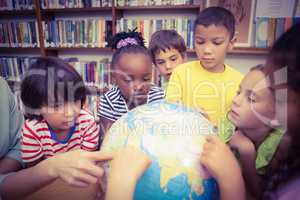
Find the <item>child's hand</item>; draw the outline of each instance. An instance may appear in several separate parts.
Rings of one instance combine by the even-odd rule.
[[[48,171],[50,176],[56,178],[60,178],[67,183],[71,185],[81,187],[85,187],[91,184],[97,183],[98,179],[103,176],[103,169],[99,166],[96,165],[97,162],[102,161],[108,160],[112,159],[113,154],[101,152],[99,151],[89,152],[81,150],[76,150],[56,155],[41,162],[40,169]]]
[[[133,199],[133,195],[135,190],[136,183],[140,177],[151,163],[151,160],[141,150],[130,147],[126,147],[115,152],[114,157],[111,163],[111,169],[109,174],[107,191],[105,200],[129,200]]]
[[[203,164],[212,176],[219,181],[229,181],[230,184],[230,179],[236,174],[240,174],[240,168],[238,163],[234,155],[231,151],[229,147],[218,138],[220,137],[213,135],[209,135],[206,139],[206,143],[204,143],[203,149],[200,160],[201,164]]]
[[[214,135],[209,135],[206,139],[206,143],[204,144],[202,153],[200,161],[209,172],[217,181],[220,189],[221,199],[234,199],[245,200],[245,188],[241,170],[238,163],[230,149],[225,143],[223,143],[219,137]]]
[[[229,140],[229,145],[233,148],[237,150],[241,156],[248,156],[255,157],[256,153],[255,147],[252,141],[247,137],[240,131],[236,131],[231,138],[230,142]]]
[[[114,155],[113,159],[111,162],[111,166],[110,177],[117,177],[118,179],[123,178],[125,182],[126,180],[131,181],[137,181],[139,178],[149,166],[151,163],[151,161],[145,153],[138,149],[131,147],[126,147],[115,152]]]

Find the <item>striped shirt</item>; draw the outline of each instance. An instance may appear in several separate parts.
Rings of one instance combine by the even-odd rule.
[[[98,113],[97,113],[99,117],[103,117],[110,120],[114,122],[129,111],[125,100],[119,88],[118,87],[114,87],[109,91],[104,94],[100,97],[100,102],[98,108]],[[159,87],[155,86],[152,86],[149,91],[147,97],[147,103],[150,103],[163,99],[165,95],[163,90]]]
[[[93,151],[97,149],[99,138],[99,128],[95,121],[93,116],[85,110],[81,110],[78,118],[74,126],[72,127],[64,141],[59,141],[57,138],[55,133],[49,127],[45,120],[40,121],[36,120],[27,120],[24,124],[22,131],[21,146],[21,150],[22,158],[24,162],[33,162],[41,158],[43,159],[51,157],[58,153],[62,153],[77,149],[81,149],[89,151]]]

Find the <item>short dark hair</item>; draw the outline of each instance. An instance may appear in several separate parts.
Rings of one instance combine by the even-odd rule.
[[[66,63],[62,60],[56,57],[39,57],[29,68],[21,84],[21,99],[25,107],[25,114],[27,118],[32,119],[36,119],[40,120],[43,118],[38,114],[34,113],[31,109],[39,109],[43,106],[55,107],[65,102],[74,102],[80,100],[82,105],[84,104],[86,97],[86,89],[82,78],[78,72],[70,65]]]
[[[183,57],[184,57],[187,49],[185,43],[184,39],[174,30],[158,30],[160,31],[156,31],[151,37],[151,39],[149,45],[149,50],[151,54],[154,64],[155,62],[155,54],[159,53],[160,51],[164,51],[169,50],[172,48],[176,49],[181,55]]]
[[[151,57],[150,54],[148,50],[145,46],[144,44],[144,40],[140,32],[135,31],[137,30],[131,30],[133,31],[126,32],[122,32],[118,33],[114,36],[110,42],[109,46],[113,49],[115,49],[115,52],[113,53],[111,65],[114,69],[116,65],[123,54],[143,54],[148,57],[151,61]],[[119,44],[123,42],[122,46]]]
[[[220,26],[220,25],[225,27],[228,31],[230,34],[230,38],[231,40],[234,36],[235,32],[235,18],[232,13],[232,12],[222,7],[209,7],[200,12],[200,13],[195,21],[194,30],[196,29],[198,25],[202,25],[206,27],[212,25]]]

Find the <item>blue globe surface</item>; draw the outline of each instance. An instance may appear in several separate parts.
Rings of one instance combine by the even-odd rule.
[[[116,121],[110,129],[104,139],[101,150],[114,150],[128,145],[140,148],[151,158],[152,162],[150,166],[138,182],[136,188],[134,196],[134,200],[202,200],[219,199],[219,193],[216,181],[204,170],[199,161],[205,136],[209,134],[214,134],[214,128],[206,118],[198,112],[180,105],[168,103],[164,101],[160,101],[138,107],[129,112]]]

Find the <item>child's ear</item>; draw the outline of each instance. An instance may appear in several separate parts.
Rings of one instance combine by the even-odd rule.
[[[229,49],[230,51],[233,50],[234,46],[234,44],[235,44],[237,40],[238,32],[235,32],[235,33],[229,43],[228,51]]]

